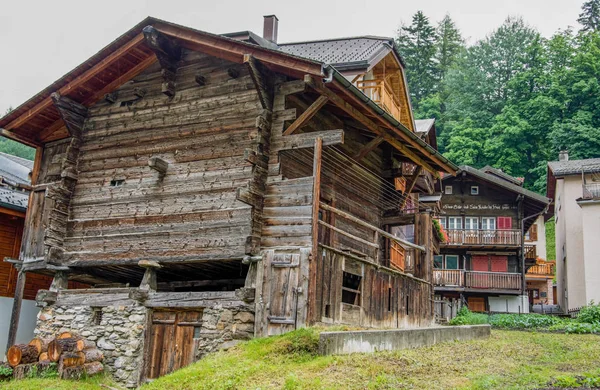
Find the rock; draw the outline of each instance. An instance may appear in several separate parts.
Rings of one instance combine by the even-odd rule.
[[[135,323],[144,322],[146,318],[146,316],[145,315],[135,314],[134,315],[130,315],[128,318],[129,322],[137,322]]]
[[[100,349],[107,350],[115,350],[115,345],[109,342],[103,337],[104,338],[99,339],[97,343],[97,345]]]
[[[255,317],[253,313],[247,312],[239,312],[234,316],[234,320],[237,322],[246,323],[254,323]]]
[[[241,342],[240,340],[232,340],[224,343],[219,346],[219,349],[226,350],[231,348],[235,346]]]

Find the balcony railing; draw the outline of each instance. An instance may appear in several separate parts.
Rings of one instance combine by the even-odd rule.
[[[539,263],[529,268],[527,272],[526,276],[554,276],[555,274],[555,263],[553,262],[542,262],[544,263]]]
[[[406,249],[399,245],[397,242],[391,241],[390,248],[390,264],[392,268],[398,269],[403,272],[411,273],[414,272],[414,263],[415,253],[413,249]]]
[[[491,272],[466,271],[461,270],[435,269],[433,273],[433,281],[436,286],[451,286],[479,289],[519,290],[521,287],[521,275],[517,273]]]
[[[520,230],[476,230],[454,229],[447,229],[448,239],[447,245],[505,245],[516,246],[521,244],[521,234]]]
[[[401,111],[400,107],[400,103],[393,93],[390,85],[383,80],[379,79],[372,80],[362,80],[357,82],[357,88],[361,90],[362,92],[386,111],[397,120],[400,120]]]
[[[535,259],[537,258],[536,247],[535,245],[525,245],[524,248],[525,254],[525,258],[530,259]]]
[[[588,184],[584,184],[583,187],[583,198],[586,199],[600,199],[600,183],[590,183]]]

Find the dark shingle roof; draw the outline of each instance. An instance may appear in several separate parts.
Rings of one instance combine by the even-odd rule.
[[[575,160],[561,161],[557,161],[549,162],[548,165],[554,177],[559,177],[568,175],[581,174],[583,170],[585,174],[586,173],[596,173],[600,172],[600,158],[592,158],[594,159]]]
[[[366,66],[371,64],[372,61],[393,50],[393,39],[389,38],[370,36],[363,37],[343,38],[326,40],[279,44],[279,49],[286,53],[306,58],[333,65],[339,68],[341,64],[348,65],[352,64],[358,66],[362,65]]]
[[[29,184],[29,174],[33,166],[33,162],[14,156],[3,153],[0,153],[0,176],[15,184]]]
[[[28,203],[28,193],[4,187],[0,187],[0,206],[2,206],[21,211],[25,211],[27,207]]]
[[[479,169],[483,172],[493,175],[497,176],[502,179],[506,180],[516,185],[522,186],[524,181],[520,178],[516,178],[504,172],[500,169],[495,168],[488,165],[483,168]]]

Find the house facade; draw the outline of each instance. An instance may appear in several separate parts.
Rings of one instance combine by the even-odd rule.
[[[531,226],[525,235],[525,245],[536,247],[536,263],[526,271],[526,282],[530,305],[554,305],[554,294],[553,281],[555,274],[555,263],[554,259],[547,259],[546,241],[545,216],[539,216]]]
[[[3,135],[37,147],[31,202],[19,258],[22,271],[52,275],[52,288],[38,293],[37,302],[41,307],[36,333],[46,336],[64,327],[94,338],[105,353],[108,369],[120,383],[131,386],[177,369],[208,353],[250,337],[278,334],[311,324],[347,324],[365,327],[416,327],[433,323],[431,274],[436,241],[432,224],[434,205],[419,202],[420,195],[430,195],[439,172],[454,174],[457,168],[415,132],[402,65],[390,38],[364,37],[284,45],[277,44],[277,17],[267,16],[263,38],[249,31],[218,36],[149,17],[70,73],[0,120]],[[93,288],[79,291],[68,289],[67,280],[89,283]],[[411,229],[413,240],[405,240],[392,232]]]
[[[462,165],[456,177],[445,177],[441,183],[443,207],[439,220],[449,238],[440,245],[440,254],[434,257],[434,278],[435,292],[438,299],[461,299],[472,311],[524,313],[529,311],[529,307],[524,279],[526,269],[536,263],[536,247],[523,242],[524,232],[529,230],[538,216],[546,209],[548,202],[546,198],[523,188],[521,182],[495,169],[487,167],[480,170]]]
[[[600,234],[600,159],[570,160],[567,152],[561,152],[558,161],[548,163],[547,186],[547,194],[553,201],[552,213],[554,217],[556,240],[556,275],[558,304],[567,312],[589,304],[591,300],[600,302],[600,264],[599,260],[600,246],[599,238]]]

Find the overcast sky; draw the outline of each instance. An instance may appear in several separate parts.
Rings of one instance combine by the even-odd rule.
[[[358,0],[253,0],[179,1],[175,0],[65,1],[31,1],[21,0],[3,4],[0,10],[0,73],[1,77],[0,98],[0,117],[11,106],[16,107],[82,62],[147,16],[152,16],[213,33],[220,33],[249,30],[262,35],[262,15],[275,14],[279,17],[279,41],[284,42],[369,34],[374,35],[393,36],[401,21],[410,22],[411,16],[418,10],[422,10],[435,23],[449,13],[470,43],[482,38],[502,23],[508,15],[520,15],[545,36],[551,36],[556,30],[575,25],[583,0],[393,0],[378,1]]]

